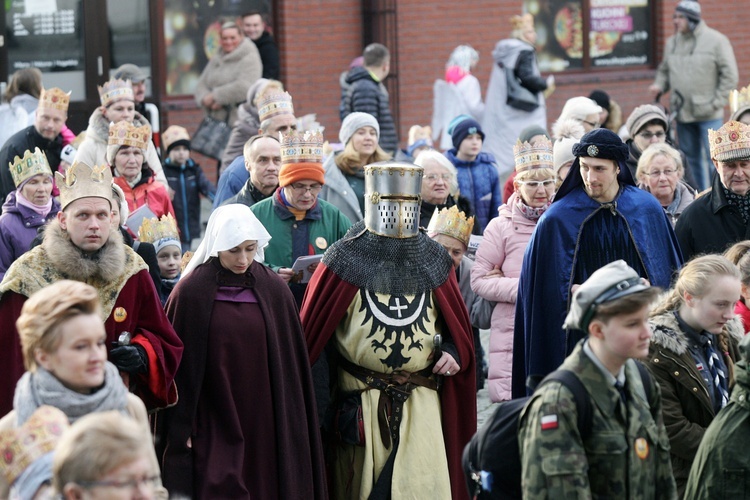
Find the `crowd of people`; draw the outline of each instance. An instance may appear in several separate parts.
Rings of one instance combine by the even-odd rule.
[[[667,110],[651,102],[635,107],[625,120],[619,104],[603,90],[567,99],[558,118],[548,123],[545,100],[555,89],[554,77],[542,78],[536,61],[533,16],[514,16],[510,38],[497,43],[486,100],[473,72],[480,60],[476,50],[464,44],[454,50],[436,87],[432,126],[413,125],[402,150],[383,82],[391,71],[388,47],[372,43],[341,77],[339,146],[328,148],[319,130],[304,130],[279,75],[279,52],[261,14],[253,12],[220,26],[220,48],[201,75],[194,97],[207,116],[232,126],[214,187],[194,158],[188,129],[172,123],[154,144],[144,93],[146,77],[136,65],[124,64],[99,89],[101,103],[79,137],[65,127],[71,93],[42,86],[39,71],[18,71],[7,96],[14,124],[0,152],[0,362],[5,372],[0,395],[0,498],[266,498],[465,498],[492,487],[491,473],[477,470],[477,490],[467,490],[462,451],[477,429],[476,392],[485,386],[494,403],[529,398],[517,420],[522,498],[596,497],[733,498],[750,466],[744,456],[750,347],[750,124],[750,90],[735,93],[730,121],[722,121],[728,90],[737,87],[737,67],[727,38],[705,25],[697,1],[680,0],[675,11],[675,29],[651,92],[671,91],[677,115],[676,144]],[[579,395],[553,373],[571,371],[590,399],[590,427],[581,433]],[[718,53],[713,70],[686,80],[694,45]],[[201,219],[201,196],[214,205],[204,230]],[[489,328],[489,352],[484,352],[479,334]],[[517,83],[532,99],[515,96]]]

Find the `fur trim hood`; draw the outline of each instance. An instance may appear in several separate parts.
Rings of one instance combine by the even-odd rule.
[[[653,334],[651,342],[656,345],[671,351],[679,355],[684,354],[688,349],[688,341],[686,335],[681,329],[676,319],[673,311],[668,311],[653,317],[649,319]],[[739,343],[744,335],[744,329],[740,317],[736,316],[724,326],[720,335],[733,339],[735,343]]]
[[[110,121],[105,118],[101,109],[101,107],[97,107],[92,114],[89,120],[89,124],[86,131],[86,138],[90,137],[94,140],[107,144],[108,141]],[[142,115],[136,111],[134,117],[133,124],[138,127],[145,125],[150,125],[149,121]]]
[[[85,254],[71,242],[69,235],[62,228],[59,221],[56,219],[51,221],[45,230],[42,246],[53,267],[62,270],[72,279],[85,282],[96,278],[109,282],[114,281],[122,275],[126,260],[125,248],[120,231],[114,230],[110,232],[109,238],[103,247],[95,254],[91,256]]]

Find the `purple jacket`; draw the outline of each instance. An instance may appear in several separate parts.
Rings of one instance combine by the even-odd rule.
[[[28,250],[37,233],[37,228],[54,218],[60,209],[60,203],[53,198],[52,208],[47,217],[43,218],[38,214],[27,207],[17,204],[16,191],[11,191],[2,207],[2,215],[0,215],[0,281],[4,276],[5,272],[15,260]]]

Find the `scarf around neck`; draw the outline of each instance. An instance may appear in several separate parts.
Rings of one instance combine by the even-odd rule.
[[[53,201],[51,195],[48,201],[45,205],[37,205],[33,203],[27,199],[23,196],[19,188],[16,193],[16,197],[17,205],[25,206],[44,218],[49,214],[52,208]]]
[[[750,219],[750,195],[746,195],[742,196],[737,194],[722,186],[728,204],[734,206],[739,210],[743,223],[747,224]]]
[[[98,390],[89,394],[82,394],[68,388],[50,372],[39,366],[35,372],[25,372],[17,384],[14,399],[14,405],[18,426],[23,425],[39,406],[46,405],[54,406],[64,412],[72,424],[79,418],[90,413],[115,410],[127,415],[127,389],[123,383],[116,367],[111,362],[105,362],[105,382]]]
[[[522,215],[528,220],[537,221],[549,207],[551,205],[551,201],[548,201],[544,206],[536,208],[531,207],[525,204],[519,195],[516,201],[516,206],[519,210]]]

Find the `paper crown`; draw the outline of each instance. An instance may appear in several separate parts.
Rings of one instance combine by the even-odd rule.
[[[134,101],[134,95],[131,82],[129,80],[111,79],[102,86],[98,86],[99,93],[102,106],[106,107],[118,100],[125,99]]]
[[[436,208],[427,228],[428,234],[443,234],[454,238],[460,241],[468,247],[469,242],[474,224],[474,216],[466,217],[464,212],[458,210],[457,206],[454,206],[440,210]]]
[[[178,141],[185,141],[189,142],[190,138],[189,134],[185,128],[180,126],[175,125],[171,125],[161,134],[161,138],[165,149],[169,150],[171,145]]]
[[[64,175],[59,172],[55,172],[56,184],[60,192],[61,210],[64,210],[69,204],[78,199],[89,197],[96,197],[103,198],[112,203],[112,174],[109,166],[105,165],[91,167],[83,162],[76,162],[67,169]]]
[[[258,102],[258,113],[260,123],[275,116],[283,114],[294,114],[294,110],[291,95],[287,92],[279,93],[273,92],[266,95]]]
[[[42,89],[39,99],[38,108],[55,109],[67,112],[68,110],[70,98],[70,92],[67,93],[59,88],[54,87],[49,89]]]
[[[710,148],[711,158],[720,161],[737,161],[750,159],[750,126],[736,121],[729,121],[717,130],[709,129],[708,133]]]
[[[552,144],[550,140],[544,138],[532,144],[518,140],[513,148],[515,161],[515,169],[517,173],[532,169],[547,168],[554,169],[554,157]]]
[[[739,90],[732,90],[729,96],[730,112],[734,113],[741,108],[746,106],[750,106],[750,85]]]
[[[54,450],[63,433],[69,426],[67,416],[57,408],[45,405],[38,408],[22,426],[0,432],[0,467],[9,486],[36,460]]]
[[[145,151],[148,147],[151,136],[151,129],[148,124],[138,127],[126,121],[121,121],[110,125],[109,132],[108,145],[129,146],[136,147]]]
[[[512,30],[522,30],[534,27],[534,19],[532,14],[527,13],[525,14],[512,16],[510,19]]]
[[[300,132],[295,130],[291,130],[281,137],[281,155],[282,165],[286,164],[301,163],[322,163],[323,153],[323,135],[318,131],[314,132],[310,131]]]
[[[176,221],[172,215],[168,213],[162,216],[161,219],[153,218],[148,218],[144,219],[138,231],[139,240],[143,242],[154,244],[157,252],[169,244],[174,244],[181,248],[179,233],[177,226]]]
[[[10,164],[10,169],[13,180],[16,187],[26,180],[37,175],[42,174],[52,177],[52,172],[45,155],[39,148],[35,148],[33,152],[29,150],[26,151],[23,157],[15,156],[12,164]]]

